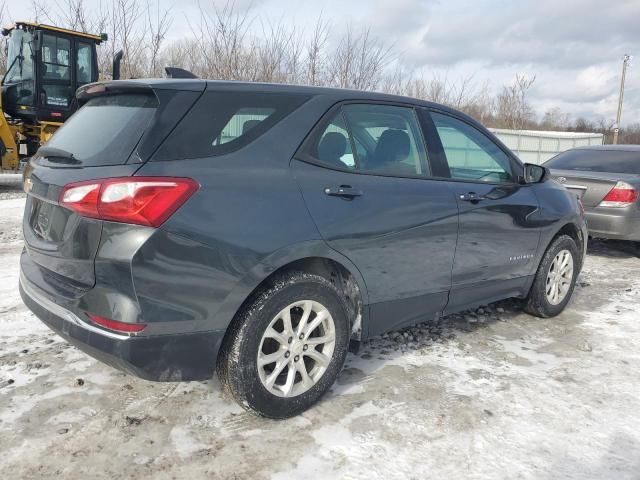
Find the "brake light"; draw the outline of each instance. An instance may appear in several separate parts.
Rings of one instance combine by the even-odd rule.
[[[146,328],[146,324],[137,323],[135,324],[127,323],[109,319],[93,314],[87,312],[87,315],[93,323],[107,329],[119,332],[128,333],[133,333],[142,331]]]
[[[110,221],[157,227],[166,221],[199,187],[198,183],[188,178],[160,177],[126,177],[122,178],[112,178],[67,184],[61,192],[59,200],[60,205],[86,217]]]
[[[615,186],[611,189],[600,203],[599,206],[608,207],[624,207],[637,201],[638,197],[638,191],[631,185],[625,182],[618,181]]]

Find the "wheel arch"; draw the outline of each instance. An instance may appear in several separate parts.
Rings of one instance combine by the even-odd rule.
[[[585,252],[585,249],[587,240],[584,235],[580,227],[573,222],[567,222],[560,228],[550,240],[545,249],[545,253],[549,246],[554,240],[560,236],[566,235],[572,238],[576,243],[579,252]],[[580,261],[580,266],[582,266],[584,259],[584,254]]]
[[[222,320],[226,325],[227,336],[232,329],[231,325],[238,317],[238,313],[242,311],[273,279],[287,271],[303,271],[320,275],[333,282],[345,296],[346,303],[350,308],[349,317],[354,319],[351,326],[352,340],[358,341],[365,337],[368,314],[368,293],[364,279],[355,265],[347,258],[329,247],[323,241],[310,241],[299,245],[294,248],[288,247],[270,255],[252,269],[229,295],[215,316],[220,316],[217,323]]]

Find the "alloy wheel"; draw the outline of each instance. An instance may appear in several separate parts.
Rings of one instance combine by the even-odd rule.
[[[553,305],[559,305],[565,298],[570,289],[573,278],[574,268],[574,258],[569,250],[564,249],[558,252],[550,266],[546,280],[546,296],[548,301]]]
[[[302,394],[314,386],[325,372],[331,361],[335,346],[336,334],[334,321],[328,309],[318,302],[310,300],[300,300],[289,305],[280,311],[272,320],[263,334],[258,351],[257,363],[260,380],[265,388],[271,393],[280,397],[294,397]]]

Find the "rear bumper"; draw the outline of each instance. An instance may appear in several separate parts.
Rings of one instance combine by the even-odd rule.
[[[42,321],[50,328],[69,342],[91,356],[117,369],[147,380],[158,381],[208,380],[214,375],[216,359],[225,331],[200,332],[196,333],[146,336],[131,336],[111,332],[92,325],[82,319],[72,311],[61,306],[21,274],[20,279],[20,294],[26,306]]]
[[[611,208],[606,209],[600,208],[594,208],[585,211],[585,219],[586,219],[590,236],[601,238],[625,240],[640,241],[640,211],[635,204],[628,208],[621,208],[617,209]]]

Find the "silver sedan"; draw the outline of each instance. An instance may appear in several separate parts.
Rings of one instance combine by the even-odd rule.
[[[640,145],[602,145],[572,149],[559,154],[546,162],[544,166],[550,169],[554,179],[579,196],[583,203],[590,236],[601,238],[628,240],[640,242]]]

